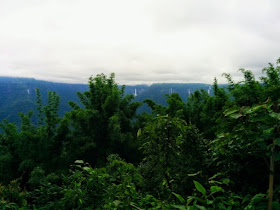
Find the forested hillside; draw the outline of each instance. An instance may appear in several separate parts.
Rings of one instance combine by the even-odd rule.
[[[68,105],[68,101],[72,100],[79,102],[76,96],[76,92],[79,91],[83,92],[88,89],[88,85],[76,84],[72,84],[56,83],[43,81],[27,78],[0,77],[0,120],[6,119],[13,122],[18,122],[19,120],[18,113],[22,112],[26,113],[31,110],[36,110],[36,88],[40,89],[43,104],[47,99],[49,91],[53,91],[60,95],[60,101],[59,114],[62,115],[66,112],[71,110],[70,106]]]
[[[208,93],[208,86],[204,89],[193,91],[186,102],[175,90],[166,95],[166,107],[149,98],[144,98],[140,101],[136,101],[134,95],[126,94],[124,86],[120,87],[116,84],[114,74],[107,76],[102,74],[89,78],[88,90],[77,92],[79,102],[69,101],[71,109],[62,116],[59,115],[60,94],[50,91],[44,104],[40,88],[35,91],[35,112],[20,114],[21,120],[19,126],[8,121],[3,121],[0,126],[4,133],[0,135],[0,192],[1,200],[0,205],[2,209],[188,209],[280,209],[280,108],[280,58],[275,65],[271,64],[263,69],[264,75],[257,79],[250,70],[241,69],[239,73],[244,75],[243,81],[233,81],[231,75],[224,74],[229,83],[226,87],[218,85],[218,81],[214,79],[212,90],[213,94]],[[152,113],[136,112],[144,104],[150,108]],[[31,121],[32,116],[36,118],[35,123]]]
[[[19,112],[26,113],[31,110],[36,111],[36,89],[39,88],[41,95],[43,104],[46,103],[49,91],[55,92],[60,96],[59,115],[62,116],[67,112],[71,110],[71,108],[68,104],[69,101],[80,102],[75,92],[83,92],[88,90],[88,85],[80,84],[76,84],[58,83],[43,81],[27,78],[0,77],[0,121],[6,119],[11,122],[16,122],[18,125],[20,121]],[[126,85],[125,94],[131,94],[135,95],[134,100],[140,102],[147,98],[151,99],[157,103],[163,105],[167,105],[166,100],[166,94],[177,93],[186,101],[187,97],[196,90],[203,89],[208,90],[211,95],[212,91],[210,86],[206,84],[186,84],[166,83],[161,84],[152,84],[151,86],[143,85]],[[146,111],[147,112],[151,111],[147,106],[143,106],[138,109],[138,113]],[[36,117],[31,119],[35,121]]]

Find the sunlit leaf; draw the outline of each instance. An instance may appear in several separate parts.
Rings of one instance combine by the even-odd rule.
[[[257,105],[252,107],[252,112],[255,112],[265,107],[263,106],[265,105]]]
[[[89,167],[84,167],[82,168],[86,171],[90,171],[92,169]]]
[[[137,137],[140,137],[141,133],[141,129],[139,129],[137,133]]]
[[[236,119],[237,119],[241,117],[243,115],[239,113],[235,113],[228,116],[231,118]]]
[[[249,114],[253,112],[252,108],[248,107],[247,107],[243,109],[243,113],[245,114]]]
[[[224,113],[225,116],[227,116],[237,112],[240,111],[240,108],[238,108],[234,107],[234,108],[227,109]]]

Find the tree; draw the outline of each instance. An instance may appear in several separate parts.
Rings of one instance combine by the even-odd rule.
[[[210,96],[205,90],[196,91],[192,93],[188,100],[186,104],[187,109],[186,113],[186,121],[191,123],[195,125],[200,131],[206,139],[212,139],[215,137],[215,133],[217,129],[218,124],[217,120],[223,115],[223,110],[228,106],[229,102],[229,98],[226,92],[223,88],[219,87],[215,77],[213,87],[214,92],[214,96]]]
[[[235,83],[232,79],[230,74],[222,74],[227,78],[228,82],[228,89],[233,97],[234,99],[233,101],[234,105],[241,106],[251,106],[255,104],[260,103],[265,100],[265,97],[263,91],[263,87],[259,82],[255,80],[255,76],[253,75],[252,71],[243,69],[238,70],[241,71],[245,79],[237,83]]]
[[[158,116],[146,124],[146,125],[141,132],[140,138],[143,143],[141,150],[143,151],[144,157],[140,167],[142,173],[145,179],[145,183],[148,190],[156,196],[167,196],[173,191],[184,193],[189,189],[191,180],[185,174],[196,172],[203,169],[203,157],[204,155],[202,151],[203,145],[203,141],[194,126],[185,124],[186,122],[177,117],[173,117],[166,115],[162,116]],[[183,182],[184,187],[181,186]]]
[[[109,154],[116,153],[125,158],[135,159],[136,151],[132,149],[137,147],[136,146],[133,121],[136,113],[136,109],[142,104],[138,102],[132,102],[134,95],[125,95],[124,92],[125,86],[119,88],[115,81],[115,75],[112,73],[108,79],[103,73],[94,77],[89,77],[89,90],[83,93],[78,92],[77,94],[83,107],[78,106],[75,102],[68,102],[74,110],[66,114],[65,120],[66,125],[68,122],[69,134],[69,138],[65,145],[65,150],[71,161],[82,158],[92,164],[103,164]]]

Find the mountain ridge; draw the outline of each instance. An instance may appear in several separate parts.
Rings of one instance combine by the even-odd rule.
[[[19,122],[18,112],[26,113],[30,110],[36,111],[36,87],[40,90],[42,97],[43,105],[47,100],[48,91],[55,91],[60,97],[60,110],[59,114],[62,116],[65,112],[71,111],[71,108],[68,104],[69,101],[73,101],[79,103],[76,93],[88,90],[88,84],[80,84],[62,83],[40,80],[32,78],[14,77],[6,77],[0,76],[0,122],[4,119],[13,122]],[[140,84],[138,85],[125,85],[125,93],[134,95],[136,101],[142,101],[147,98],[151,99],[160,104],[166,105],[166,94],[177,93],[181,96],[184,101],[186,101],[189,95],[196,90],[204,89],[205,90],[212,94],[211,87],[213,85],[201,83],[155,83],[151,85]],[[147,107],[140,107],[139,112],[147,111]]]

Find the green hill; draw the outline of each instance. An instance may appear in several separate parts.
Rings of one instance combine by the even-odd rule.
[[[55,91],[60,97],[60,111],[59,113],[62,117],[64,113],[71,110],[71,108],[68,104],[68,101],[73,101],[77,103],[79,102],[76,92],[83,92],[89,89],[87,84],[76,84],[58,83],[38,80],[31,78],[0,77],[0,122],[4,119],[13,122],[18,122],[19,120],[18,113],[22,112],[26,113],[30,110],[36,110],[36,88],[40,89],[44,105],[45,101],[46,103],[48,91]],[[181,96],[184,101],[186,101],[189,94],[196,90],[203,89],[208,91],[210,86],[209,84],[193,83],[157,83],[159,84],[145,85],[130,85],[126,86],[125,93],[135,95],[135,101],[142,101],[147,98],[151,99],[160,104],[166,105],[166,94],[177,93]],[[148,107],[145,105],[139,108],[138,112],[149,111]]]

